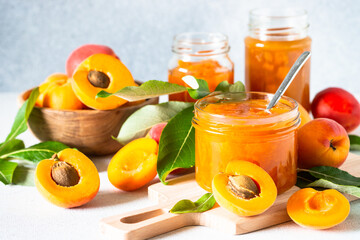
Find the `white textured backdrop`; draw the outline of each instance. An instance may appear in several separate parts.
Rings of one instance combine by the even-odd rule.
[[[312,76],[311,81],[311,96],[327,86],[340,86],[360,96],[360,1],[354,0],[275,0],[271,1],[263,0],[146,0],[99,0],[95,1],[79,0],[60,1],[52,0],[46,1],[0,0],[0,91],[19,92],[39,84],[52,72],[64,72],[66,58],[74,48],[86,43],[95,43],[108,45],[114,49],[118,55],[131,71],[136,79],[143,80],[156,79],[167,80],[167,64],[171,54],[171,42],[174,34],[186,31],[218,31],[229,35],[231,49],[230,54],[235,64],[235,79],[243,81],[244,71],[244,45],[243,40],[247,33],[248,13],[250,9],[258,7],[301,7],[308,10],[310,17],[310,35],[313,39]]]

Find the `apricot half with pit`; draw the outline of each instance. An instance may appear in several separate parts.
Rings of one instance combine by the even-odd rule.
[[[228,163],[225,173],[219,173],[213,178],[212,185],[212,190],[216,200],[219,205],[227,210],[240,216],[251,216],[259,214],[265,211],[275,202],[277,195],[277,189],[275,183],[267,172],[260,167],[250,162],[244,161],[233,161]]]
[[[304,188],[294,193],[289,199],[287,205],[287,210],[288,214],[293,221],[299,225],[305,227],[315,229],[325,229],[330,228],[344,221],[348,215],[350,210],[350,206],[349,202],[341,193],[336,190],[332,189],[328,189],[323,191],[317,191],[311,188]]]
[[[106,98],[96,98],[97,93],[104,90],[110,93],[114,93],[123,88],[129,86],[137,86],[130,72],[120,60],[112,56],[105,54],[94,54],[83,61],[76,69],[72,77],[72,87],[76,95],[82,103],[91,108],[101,110],[105,110],[114,109],[128,102],[127,101],[114,95]]]
[[[92,161],[83,154],[77,150],[68,148],[58,153],[51,159],[47,159],[40,161],[36,168],[35,179],[35,184],[39,192],[50,202],[60,207],[69,208],[80,206],[88,202],[94,198],[99,190],[100,182],[98,171]]]

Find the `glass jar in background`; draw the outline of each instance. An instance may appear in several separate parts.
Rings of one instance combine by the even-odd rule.
[[[247,91],[257,91],[274,93],[277,89],[296,60],[302,52],[311,50],[311,38],[307,35],[309,26],[307,12],[300,9],[255,9],[250,12],[249,31],[249,36],[245,38],[245,85]],[[310,110],[310,95],[309,91],[310,71],[310,60],[302,68],[289,87],[285,94],[299,102],[305,109]]]
[[[228,55],[229,49],[228,39],[226,35],[219,33],[204,33],[191,32],[178,34],[174,38],[172,48],[173,55],[168,66],[168,81],[171,83],[175,83],[180,85],[187,86],[182,80],[182,76],[191,75],[200,79],[206,80],[209,86],[210,91],[214,91],[218,84],[223,81],[234,82],[234,66]],[[196,102],[189,95],[186,91],[185,93],[173,94],[169,96],[169,100],[176,101]]]
[[[298,105],[296,101],[288,97],[282,97],[276,105],[268,112],[266,108],[274,94],[255,92],[236,93],[213,93],[199,100],[195,104],[195,115],[192,122],[195,129],[195,174],[197,183],[207,191],[211,191],[211,185],[213,177],[220,172],[224,172],[228,163],[232,161],[244,160],[254,163],[267,171],[274,181],[277,187],[279,194],[291,188],[296,183],[297,153],[297,144],[296,131],[300,123]]]

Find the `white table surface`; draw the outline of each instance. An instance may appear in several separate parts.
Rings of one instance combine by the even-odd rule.
[[[39,194],[35,187],[23,186],[5,186],[0,183],[0,240],[25,239],[59,239],[63,240],[72,239],[104,239],[99,230],[99,222],[101,218],[154,205],[155,203],[147,199],[147,186],[134,192],[122,192],[111,185],[107,177],[106,169],[111,156],[92,158],[100,174],[100,189],[96,197],[89,203],[81,207],[73,209],[63,209],[49,203]],[[329,230],[313,230],[301,228],[291,221],[283,224],[243,235],[234,236],[202,226],[185,227],[159,236],[154,239],[318,239],[334,240],[345,239],[360,239],[360,199],[351,203],[351,211],[346,221]],[[9,132],[17,110],[17,93],[0,93],[0,141],[3,141]],[[29,131],[19,137],[28,146],[38,143],[38,140],[33,137]],[[360,128],[354,132],[360,135]],[[158,181],[153,179],[152,184]]]

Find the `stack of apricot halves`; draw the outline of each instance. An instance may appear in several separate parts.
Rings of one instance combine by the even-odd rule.
[[[114,109],[128,102],[115,96],[111,96],[107,98],[96,98],[96,94],[101,90],[105,90],[111,94],[127,86],[137,86],[130,72],[126,67],[119,59],[111,48],[101,45],[88,44],[78,48],[71,53],[66,62],[66,68],[67,74],[57,73],[51,75],[40,85],[39,90],[40,94],[36,102],[36,106],[64,110],[96,109],[103,110]]]

